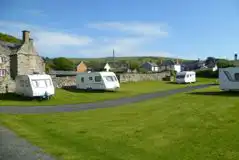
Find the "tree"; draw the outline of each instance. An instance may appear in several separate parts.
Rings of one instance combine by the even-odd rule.
[[[70,71],[74,70],[75,66],[73,62],[72,61],[68,59],[63,57],[58,57],[60,58],[54,58],[53,61],[53,68],[56,70]]]
[[[137,71],[139,68],[139,63],[138,63],[135,61],[130,61],[129,64],[129,68],[132,70],[136,69]]]
[[[216,62],[216,59],[213,57],[208,57],[205,62],[205,65],[211,68],[211,67],[215,66]]]

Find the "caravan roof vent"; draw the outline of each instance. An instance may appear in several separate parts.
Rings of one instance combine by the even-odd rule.
[[[33,74],[41,74],[38,72],[33,72]]]

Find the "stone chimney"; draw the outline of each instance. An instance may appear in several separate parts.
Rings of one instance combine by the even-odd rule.
[[[237,61],[237,54],[234,55],[234,60]]]
[[[29,38],[29,43],[33,45],[33,39],[31,38]]]
[[[28,43],[29,41],[30,35],[30,31],[25,30],[21,31],[23,32],[23,36],[22,34],[23,38],[22,36],[23,43]]]

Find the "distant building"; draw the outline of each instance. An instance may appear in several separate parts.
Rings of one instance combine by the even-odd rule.
[[[181,72],[181,63],[180,65],[178,59],[176,62],[172,60],[164,60],[163,62],[163,59],[160,63],[159,65],[158,63],[159,69],[160,71],[167,70],[173,70],[177,72]]]
[[[205,61],[197,60],[195,61],[187,61],[182,63],[181,66],[181,70],[184,71],[192,71],[199,70],[205,68],[209,68],[205,65]]]
[[[76,72],[86,72],[88,68],[87,68],[86,64],[82,61],[81,60],[80,64],[78,64],[76,68]]]
[[[156,63],[150,62],[146,62],[142,64],[141,67],[142,68],[143,68],[148,71],[153,72],[158,72],[159,71],[159,67]]]

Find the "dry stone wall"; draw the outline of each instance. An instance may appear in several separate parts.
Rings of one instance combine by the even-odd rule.
[[[157,80],[161,81],[164,77],[169,76],[170,76],[170,72],[161,72],[163,73],[159,73],[145,74],[120,74],[118,77],[121,83],[128,82],[146,81],[153,81]]]
[[[75,86],[76,84],[76,77],[74,76],[61,77],[51,76],[53,81],[54,86],[58,88],[66,87],[71,86]]]
[[[120,83],[130,82],[147,81],[153,81],[158,80],[160,81],[165,77],[170,75],[170,72],[164,72],[162,73],[143,74],[137,74],[133,73],[127,74],[121,74],[117,75],[120,81]],[[75,76],[62,77],[58,77],[52,76],[52,79],[55,87],[59,88],[66,87],[75,86],[76,84],[76,80]]]

